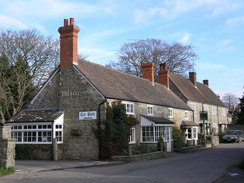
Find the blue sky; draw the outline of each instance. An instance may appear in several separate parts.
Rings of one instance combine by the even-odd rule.
[[[43,35],[51,35],[58,38],[59,34],[56,30],[63,25],[63,19],[72,17],[75,18],[75,24],[80,27],[79,40],[79,52],[86,56],[90,61],[104,65],[117,58],[116,55],[123,43],[143,39],[152,38],[164,40],[170,43],[175,42],[179,42],[183,44],[189,44],[195,47],[195,51],[199,58],[195,60],[195,71],[199,82],[205,79],[209,80],[210,88],[217,94],[221,96],[226,93],[231,93],[241,98],[244,90],[244,0],[122,0],[124,1],[116,0],[14,0],[8,1],[4,0],[0,0],[0,28],[17,30],[20,29],[38,29]]]

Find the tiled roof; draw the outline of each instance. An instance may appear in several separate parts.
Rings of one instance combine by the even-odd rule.
[[[152,84],[149,80],[118,71],[101,65],[86,61],[80,61],[77,67],[80,71],[106,98],[131,101],[144,103],[157,105],[170,107],[182,109],[191,110],[182,100],[171,91],[164,86],[158,83]]]
[[[211,104],[220,106],[225,107],[226,107],[225,105],[220,99],[207,85],[197,82],[197,86],[199,89],[206,97],[210,103]]]
[[[217,105],[220,106],[225,107],[225,106],[221,100],[219,98],[207,85],[197,82],[196,83],[196,88],[191,81],[184,77],[179,75],[176,75],[172,73],[170,73],[170,79],[176,86],[185,97],[189,100],[205,103],[213,105]]]
[[[200,126],[198,124],[193,122],[194,121],[182,121],[181,126]]]
[[[153,122],[155,122],[157,124],[174,124],[174,122],[163,117],[152,116],[140,115],[142,116]]]
[[[56,110],[22,110],[14,116],[8,121],[8,123],[15,122],[52,122],[62,115],[63,113]]]

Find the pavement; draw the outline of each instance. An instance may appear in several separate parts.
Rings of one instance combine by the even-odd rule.
[[[36,172],[51,171],[76,168],[84,168],[88,167],[101,166],[116,165],[124,163],[125,162],[113,161],[91,161],[71,160],[60,160],[56,161],[40,160],[16,160],[15,165],[15,172]]]
[[[39,172],[56,170],[60,170],[76,168],[82,168],[98,166],[108,166],[122,164],[126,162],[120,161],[92,161],[72,160],[60,160],[56,161],[52,160],[16,160],[15,163],[15,172]],[[166,158],[169,157],[175,156],[180,153],[170,152],[172,153],[166,153],[165,156]]]

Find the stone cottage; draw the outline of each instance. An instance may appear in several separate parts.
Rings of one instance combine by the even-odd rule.
[[[160,83],[164,85],[172,91],[178,96],[194,111],[193,120],[194,123],[184,122],[183,126],[185,133],[188,133],[194,129],[195,124],[199,125],[199,129],[200,133],[203,133],[203,120],[200,119],[200,113],[204,113],[207,114],[207,118],[204,122],[206,131],[206,134],[213,134],[217,135],[217,134],[225,131],[230,121],[227,116],[228,110],[226,107],[216,94],[210,89],[208,80],[203,80],[203,84],[196,81],[196,72],[189,72],[189,79],[182,76],[171,73],[168,69],[166,64],[162,64],[161,67],[160,73],[164,73],[163,78]]]
[[[12,136],[17,139],[16,144],[52,144],[55,138],[58,144],[59,158],[66,159],[73,159],[94,160],[99,158],[99,141],[94,133],[94,129],[100,128],[100,121],[106,118],[106,105],[110,104],[114,101],[120,101],[125,105],[127,114],[135,115],[141,123],[131,128],[130,144],[141,143],[145,143],[156,144],[158,137],[163,136],[167,146],[167,151],[172,151],[172,126],[176,124],[179,128],[183,121],[192,122],[193,118],[193,110],[175,94],[162,84],[154,82],[154,63],[142,64],[143,78],[138,77],[124,73],[87,61],[78,61],[78,36],[79,28],[74,23],[74,19],[70,17],[70,23],[67,18],[64,21],[64,26],[59,28],[60,38],[60,66],[53,73],[41,89],[28,105],[13,117],[10,120],[7,124],[12,126]],[[192,137],[197,141],[197,131],[194,131]]]

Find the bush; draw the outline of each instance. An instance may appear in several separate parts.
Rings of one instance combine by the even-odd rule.
[[[0,168],[0,176],[3,176],[11,174],[15,172],[14,168],[12,167],[11,167],[7,169]]]
[[[174,148],[180,148],[184,145],[185,141],[185,137],[182,135],[181,130],[175,127],[173,127],[173,134],[174,144]]]
[[[21,160],[51,160],[53,157],[53,148],[52,144],[16,144],[15,150],[16,154],[16,159]]]
[[[148,144],[135,144],[132,148],[132,153],[133,155],[137,155],[144,154],[157,151],[157,148],[155,147],[153,147]]]
[[[106,109],[106,120],[101,122],[101,123],[104,128],[100,130],[100,137],[99,135],[100,143],[100,158],[103,159],[109,159],[112,157],[111,156],[123,154],[125,152],[124,151],[128,150],[129,144],[130,128],[135,125],[138,124],[138,120],[135,117],[131,116],[127,116],[125,108],[125,106],[117,101],[110,106],[108,105]]]

